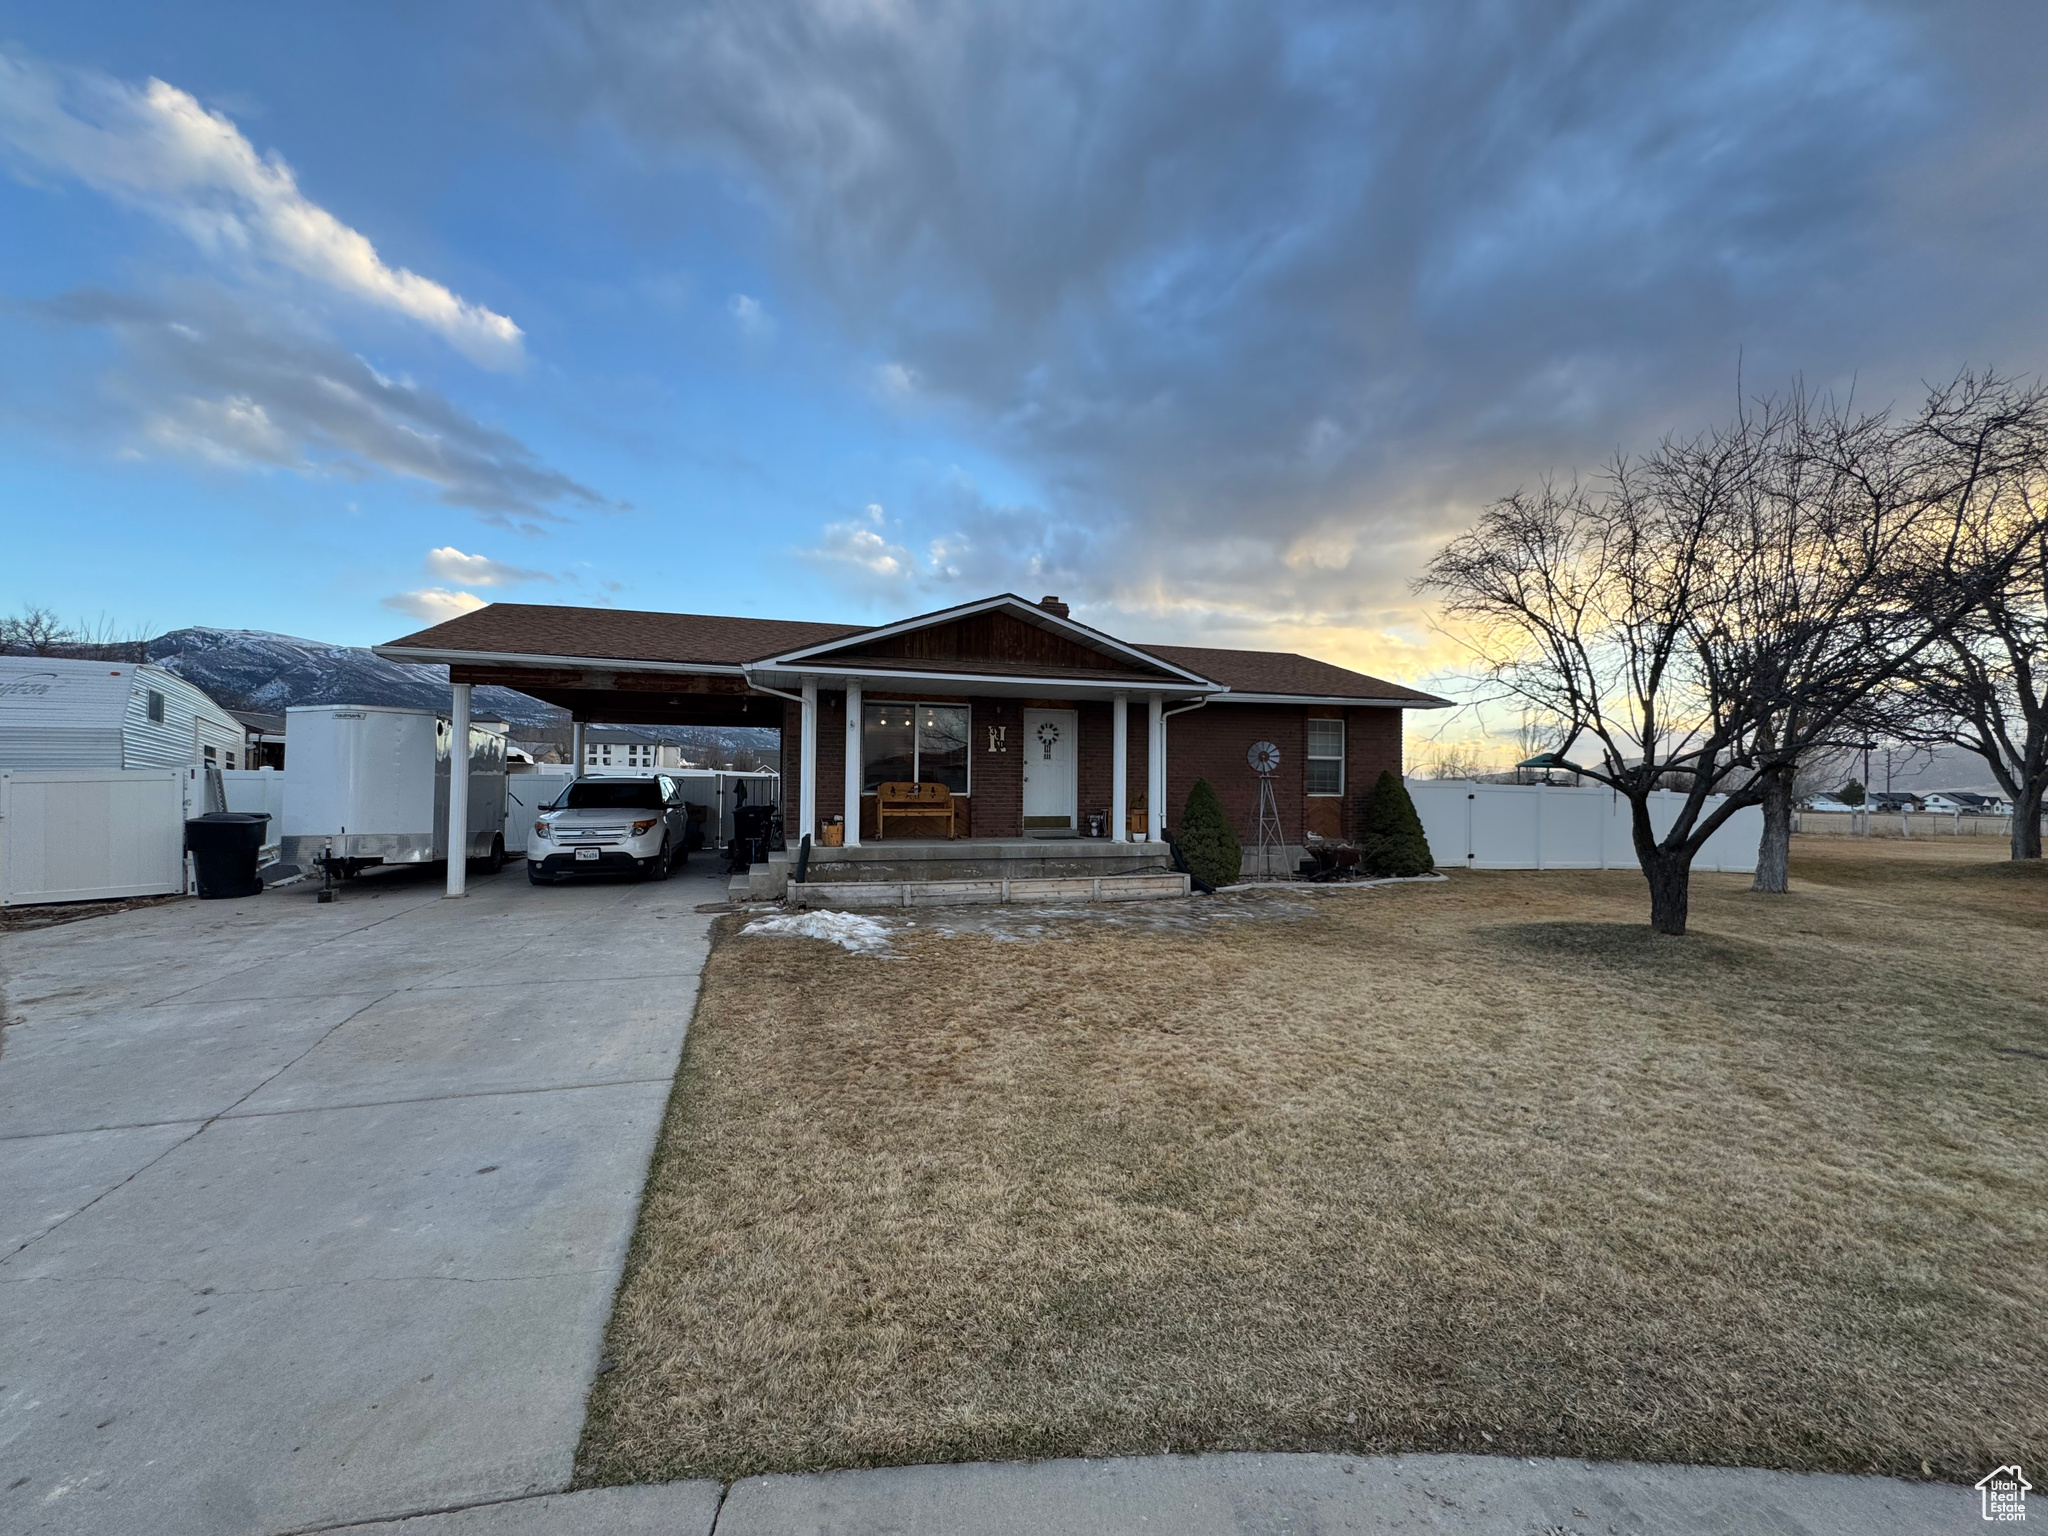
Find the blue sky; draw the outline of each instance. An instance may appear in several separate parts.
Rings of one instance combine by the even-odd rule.
[[[1496,494],[1727,414],[1737,392],[1804,379],[1879,403],[1968,364],[2032,373],[2044,362],[2039,273],[2048,139],[2029,64],[2048,42],[2037,8],[1864,3],[1228,5],[832,4],[40,5],[0,4],[0,606],[33,601],[126,630],[212,623],[369,644],[489,598],[866,620],[1009,589],[1067,595],[1083,616],[1138,639],[1285,646],[1412,679],[1448,658],[1407,584],[1427,552]]]

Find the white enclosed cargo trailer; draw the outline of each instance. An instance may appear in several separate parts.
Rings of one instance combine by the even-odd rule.
[[[287,761],[281,862],[312,870],[323,858],[334,860],[339,873],[352,874],[372,864],[427,864],[450,857],[448,815],[452,730],[450,719],[430,711],[397,707],[317,705],[287,709]],[[472,725],[468,743],[469,803],[464,856],[499,864],[505,852],[505,738],[501,732]]]

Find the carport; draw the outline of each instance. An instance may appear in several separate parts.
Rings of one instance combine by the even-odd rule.
[[[762,619],[724,618],[502,603],[373,650],[393,661],[444,665],[449,669],[456,740],[468,729],[473,688],[480,683],[512,688],[568,711],[575,726],[575,768],[582,772],[582,727],[596,723],[660,726],[754,726],[785,729],[785,703],[796,697],[750,683],[743,664],[759,654],[844,637],[860,627]],[[467,816],[467,786],[458,774],[450,784],[450,824]],[[462,896],[466,886],[461,860],[449,860],[447,895]]]

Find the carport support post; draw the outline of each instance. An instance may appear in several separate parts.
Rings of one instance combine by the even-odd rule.
[[[1163,841],[1166,788],[1166,749],[1163,702],[1155,693],[1148,699],[1148,730],[1149,734],[1147,816],[1149,836],[1154,843]]]
[[[572,725],[572,777],[581,777],[583,773],[584,753],[584,723],[580,720],[575,720]]]
[[[469,739],[472,697],[472,684],[458,683],[452,685],[452,712],[449,768],[446,898],[456,898],[466,895],[466,861],[468,850],[469,771]]]
[[[1113,746],[1112,779],[1112,818],[1111,841],[1118,843],[1128,842],[1128,695],[1123,692],[1116,692],[1112,702]]]
[[[863,711],[863,689],[859,682],[849,682],[846,693],[847,732],[844,763],[844,847],[860,847],[860,817],[863,782],[862,733]]]
[[[802,682],[799,806],[799,825],[795,837],[812,836],[815,841],[817,771],[817,682],[815,677],[806,677]]]

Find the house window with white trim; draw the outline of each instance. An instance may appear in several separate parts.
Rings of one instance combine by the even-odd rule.
[[[864,704],[862,737],[863,791],[874,794],[884,782],[925,782],[943,784],[956,795],[969,793],[969,705],[893,703]]]
[[[1342,719],[1312,718],[1307,721],[1306,766],[1306,792],[1311,795],[1342,795],[1344,787],[1345,723]]]

